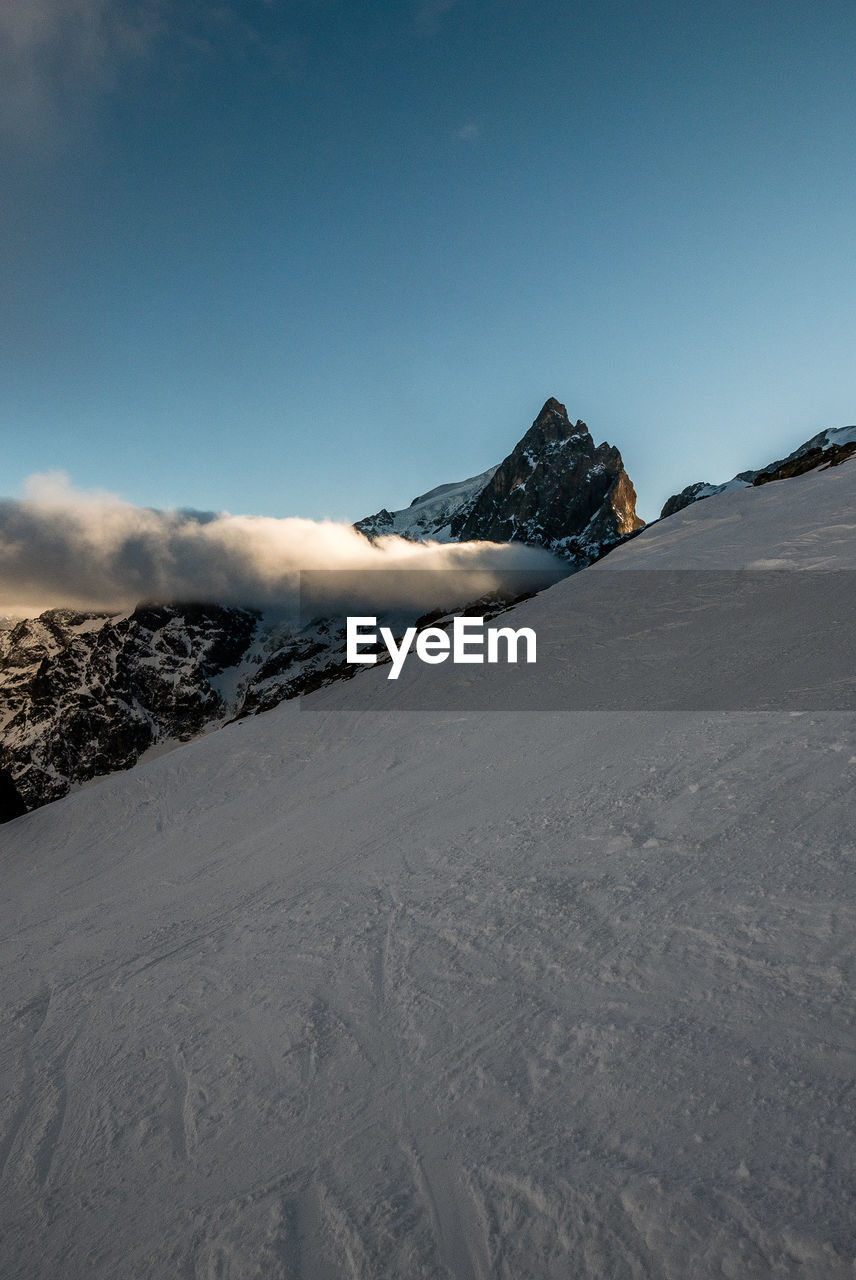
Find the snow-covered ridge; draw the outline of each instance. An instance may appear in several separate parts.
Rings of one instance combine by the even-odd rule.
[[[496,464],[478,475],[463,481],[439,485],[427,493],[414,498],[407,509],[411,510],[433,505],[438,498],[447,498],[468,497],[476,490],[481,488],[494,474],[499,464]]]
[[[802,472],[824,464],[824,454],[833,455],[833,466],[844,460],[851,454],[856,443],[856,425],[823,430],[799,446],[784,458],[770,463],[759,469],[740,472],[729,481],[719,484],[695,482],[666,500],[661,512],[661,519],[674,514],[692,503],[723,493],[728,493],[779,478],[790,478]]]
[[[375,537],[390,534],[416,541],[426,539],[442,542],[453,541],[451,530],[452,519],[466,509],[494,475],[499,463],[464,481],[440,485],[413,500],[407,508],[392,512],[383,509],[374,515],[358,521],[355,527],[368,536]]]

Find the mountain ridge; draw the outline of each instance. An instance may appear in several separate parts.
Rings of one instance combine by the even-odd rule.
[[[739,472],[729,481],[714,485],[707,482],[695,481],[667,499],[660,512],[660,519],[667,518],[695,502],[720,494],[781,479],[787,479],[825,465],[838,465],[856,452],[856,426],[852,425],[836,429],[825,429],[810,438],[783,458],[767,464],[763,467]]]
[[[0,682],[6,705],[0,720],[0,819],[9,819],[67,793],[74,786],[131,766],[154,748],[185,740],[236,719],[265,711],[326,681],[354,675],[345,662],[344,625],[340,619],[315,619],[309,627],[249,608],[162,603],[141,605],[118,616],[58,609],[0,631]],[[560,555],[569,571],[593,562],[643,523],[635,517],[635,494],[616,448],[605,444],[595,447],[585,423],[571,424],[564,406],[552,397],[505,460],[464,482],[437,486],[416,498],[404,512],[380,512],[354,526],[372,541],[391,533],[407,540],[515,542],[541,547]]]
[[[0,820],[8,820],[65,794],[75,786],[119,769],[129,769],[148,753],[274,706],[353,672],[346,664],[342,620],[320,618],[308,629],[262,615],[261,611],[212,605],[144,604],[118,615],[52,610],[34,619],[0,627],[0,683],[4,704],[0,717]],[[433,487],[399,512],[383,511],[355,525],[371,540],[393,533],[408,540],[494,540],[530,542],[561,555],[570,572],[591,564],[639,532],[634,491],[617,449],[607,444],[595,446],[585,422],[571,423],[564,405],[551,397],[504,461],[465,481]],[[856,426],[818,433],[782,460],[720,486],[691,485],[665,503],[662,520],[701,499],[848,459],[856,449]]]

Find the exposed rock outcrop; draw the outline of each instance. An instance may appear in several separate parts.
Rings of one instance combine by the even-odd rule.
[[[134,765],[146,750],[161,740],[187,740],[224,714],[226,705],[211,680],[240,659],[253,637],[260,617],[251,611],[213,606],[143,606],[117,617],[55,609],[0,633],[0,683],[4,697],[0,728],[0,804],[6,819],[65,794],[72,784]]]

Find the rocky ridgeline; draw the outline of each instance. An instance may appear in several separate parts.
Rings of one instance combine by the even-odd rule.
[[[605,549],[644,525],[635,512],[636,493],[623,465],[618,449],[605,443],[596,446],[585,423],[578,421],[572,426],[564,406],[551,398],[513,452],[502,462],[467,511],[452,521],[452,533],[456,540],[516,541],[542,546],[582,566],[600,557]]]
[[[726,483],[714,485],[704,482],[695,482],[669,498],[661,509],[660,520],[673,515],[696,502],[717,494],[751,486],[757,487],[771,482],[795,477],[816,469],[839,465],[856,454],[856,425],[833,430],[826,430],[815,435],[784,458],[773,462],[760,469],[743,471]]]

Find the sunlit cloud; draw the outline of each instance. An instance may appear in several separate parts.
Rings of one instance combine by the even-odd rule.
[[[0,615],[26,616],[54,607],[108,611],[129,608],[142,601],[215,603],[262,607],[295,607],[301,570],[375,570],[380,569],[485,570],[479,593],[503,582],[503,575],[521,570],[553,570],[556,562],[544,551],[519,545],[417,543],[387,536],[372,543],[350,525],[331,521],[158,510],[137,507],[112,494],[74,490],[64,474],[55,472],[30,477],[24,500],[0,499]]]

